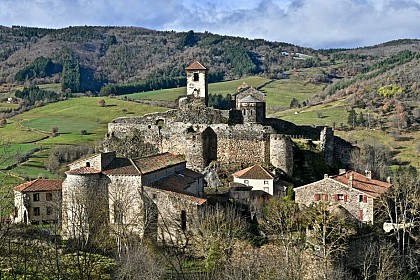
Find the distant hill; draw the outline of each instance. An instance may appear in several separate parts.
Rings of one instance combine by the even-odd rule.
[[[268,75],[277,75],[295,67],[306,67],[309,61],[293,57],[293,53],[303,53],[310,56],[317,55],[314,50],[285,43],[270,42],[263,40],[251,40],[237,37],[223,36],[207,33],[154,31],[142,28],[128,27],[72,27],[61,29],[45,29],[15,26],[11,27],[0,27],[0,83],[6,83],[23,82],[28,79],[38,83],[56,81],[60,78],[59,70],[66,67],[66,63],[72,61],[79,64],[82,82],[90,83],[85,89],[97,88],[106,83],[123,83],[136,82],[143,79],[163,78],[175,78],[183,75],[185,67],[195,60],[199,60],[210,69],[210,79],[214,81],[229,80],[247,75],[263,74]],[[52,60],[49,71],[39,71],[34,76],[33,63],[37,64],[40,57]],[[26,68],[27,72],[20,72]]]
[[[349,108],[369,108],[370,111],[385,115],[396,108],[409,113],[406,117],[402,116],[404,126],[418,122],[420,113],[418,107],[418,95],[420,91],[420,40],[410,39],[396,40],[373,46],[351,49],[332,49],[316,50],[286,43],[271,42],[260,39],[251,40],[244,38],[205,33],[164,31],[158,31],[134,27],[71,27],[60,29],[47,29],[17,26],[9,27],[0,26],[0,84],[22,84],[26,85],[61,82],[63,91],[81,92],[102,90],[102,95],[123,94],[183,86],[185,82],[184,68],[195,60],[199,60],[209,68],[209,82],[231,80],[256,75],[271,79],[277,79],[304,74],[300,79],[304,85],[308,83],[318,85],[319,91],[312,94],[308,100],[299,100],[302,104],[311,105],[346,98]],[[391,96],[395,101],[389,102]]]

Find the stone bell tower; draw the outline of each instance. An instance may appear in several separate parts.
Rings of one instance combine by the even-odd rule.
[[[199,62],[195,61],[189,66],[185,68],[187,79],[187,99],[190,101],[199,101],[208,106],[208,69]]]

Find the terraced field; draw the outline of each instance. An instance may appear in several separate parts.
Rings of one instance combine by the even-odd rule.
[[[35,178],[41,174],[46,177],[52,178],[57,176],[45,170],[45,162],[48,158],[49,150],[55,145],[79,144],[93,146],[95,141],[103,139],[107,129],[107,124],[113,119],[123,116],[143,115],[149,113],[166,111],[166,108],[149,106],[142,104],[109,98],[104,98],[106,105],[105,107],[100,107],[97,102],[103,98],[93,97],[83,97],[79,98],[72,98],[68,100],[49,104],[45,106],[36,108],[18,115],[9,120],[7,125],[0,128],[1,140],[4,148],[7,146],[8,153],[15,155],[1,164],[0,169],[17,163],[20,155],[24,155],[29,151],[37,148],[40,150],[34,154],[24,163],[14,168],[9,172],[7,180],[11,180],[10,176],[15,176],[29,178]],[[50,132],[53,127],[58,127],[58,136],[52,137]],[[0,159],[5,152],[5,149],[0,149]],[[86,134],[82,136],[81,130],[86,130]]]

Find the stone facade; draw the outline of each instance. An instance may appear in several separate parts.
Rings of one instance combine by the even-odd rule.
[[[15,223],[34,224],[51,223],[55,223],[59,221],[61,216],[60,210],[61,206],[61,186],[62,180],[54,179],[37,179],[32,181],[22,184],[14,188],[14,203],[15,209],[12,221]]]
[[[357,220],[361,222],[373,223],[374,219],[374,205],[380,194],[386,191],[391,185],[385,182],[374,180],[355,172],[351,171],[336,176],[326,177],[319,181],[299,187],[295,188],[295,199],[296,203],[309,206],[315,203],[324,203],[332,207],[341,206],[345,209]]]
[[[116,232],[122,229],[142,236],[146,234],[155,238],[166,238],[181,241],[185,238],[177,233],[187,231],[186,221],[197,211],[197,205],[203,205],[206,201],[203,189],[203,175],[187,169],[185,160],[181,157],[169,154],[164,154],[138,159],[117,158],[115,152],[96,154],[70,164],[70,171],[66,172],[67,176],[62,185],[63,198],[62,207],[62,232],[64,238],[93,238],[104,230]]]
[[[180,103],[179,110],[171,110],[161,114],[150,114],[143,117],[129,118],[118,118],[108,124],[108,131],[104,147],[105,151],[117,150],[124,155],[124,147],[133,146],[132,150],[141,150],[145,149],[150,152],[167,152],[184,155],[187,162],[187,167],[201,172],[210,162],[215,160],[226,163],[238,162],[247,164],[270,163],[275,167],[281,169],[289,176],[293,176],[294,160],[294,145],[289,135],[297,134],[310,136],[312,140],[319,141],[327,162],[331,167],[335,162],[341,167],[346,167],[347,162],[341,161],[340,156],[345,153],[350,154],[351,146],[343,146],[341,141],[336,141],[331,128],[298,127],[290,123],[277,119],[265,119],[265,95],[254,88],[245,85],[241,87],[236,95],[236,108],[225,112],[207,107],[201,102],[195,102],[190,98],[198,93],[202,99],[202,93],[207,91],[207,86],[201,83],[207,83],[207,78],[203,78],[199,75],[207,75],[207,69],[199,63],[194,63],[186,69],[187,75],[187,96]],[[194,88],[201,91],[190,91]],[[125,145],[121,148],[122,141]]]

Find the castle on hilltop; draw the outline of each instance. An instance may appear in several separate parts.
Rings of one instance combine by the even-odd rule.
[[[109,151],[115,150],[124,156],[135,157],[165,152],[184,155],[189,168],[200,172],[213,161],[228,163],[236,162],[245,164],[268,163],[281,170],[289,176],[293,176],[294,168],[294,154],[296,149],[290,135],[299,135],[317,142],[324,155],[326,163],[332,166],[335,162],[344,167],[348,163],[351,147],[348,143],[339,138],[334,136],[331,128],[300,126],[279,119],[266,117],[266,107],[265,94],[255,88],[245,85],[241,86],[235,96],[235,102],[230,110],[219,110],[208,107],[208,69],[197,61],[186,67],[187,85],[187,95],[179,100],[179,108],[162,113],[156,113],[148,114],[142,117],[120,117],[108,124],[108,131],[104,144],[104,150]]]

